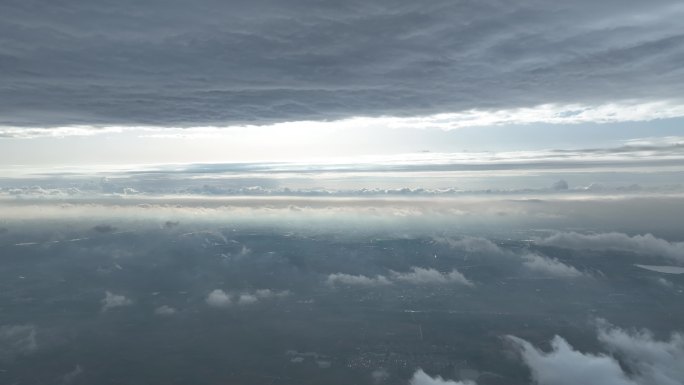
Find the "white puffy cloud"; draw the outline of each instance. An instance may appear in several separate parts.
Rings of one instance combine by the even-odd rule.
[[[231,296],[222,290],[216,289],[209,293],[206,299],[207,304],[213,307],[222,308],[230,306],[232,302]]]
[[[247,304],[251,304],[256,303],[259,299],[256,295],[248,293],[244,293],[239,295],[238,300],[238,304],[244,305]]]
[[[522,256],[524,266],[530,270],[551,276],[567,278],[574,278],[582,276],[583,274],[573,267],[563,263],[554,258],[551,258],[537,254],[528,253]]]
[[[454,269],[451,272],[445,273],[440,272],[434,269],[427,269],[413,266],[410,272],[401,273],[397,272],[392,272],[392,278],[398,281],[414,284],[444,284],[455,283],[470,286],[474,284],[470,281],[462,274],[458,270]]]
[[[338,285],[359,286],[379,286],[390,285],[391,283],[385,276],[379,275],[374,277],[370,277],[362,275],[353,275],[341,273],[330,274],[327,278],[326,283],[332,286]]]
[[[561,336],[555,336],[551,342],[551,351],[547,353],[536,348],[528,342],[517,337],[509,336],[508,339],[513,342],[521,354],[524,361],[530,369],[532,378],[536,384],[543,385],[637,385],[626,376],[617,360],[607,354],[597,354],[583,353],[575,350]]]
[[[457,381],[444,379],[440,376],[432,377],[426,374],[421,368],[414,373],[413,377],[409,380],[409,385],[476,385],[476,383],[471,381]]]
[[[684,383],[684,340],[681,334],[675,333],[666,341],[657,341],[649,331],[627,331],[600,322],[598,336],[599,340],[609,353],[584,353],[574,349],[566,340],[556,335],[551,342],[551,350],[547,352],[542,351],[523,339],[512,336],[507,337],[513,344],[530,370],[534,382],[539,385],[676,385]]]
[[[654,236],[650,234],[630,236],[626,234],[617,232],[594,234],[582,234],[574,232],[560,232],[545,238],[539,239],[537,244],[574,249],[613,250],[627,251],[652,256],[661,256],[684,263],[684,242],[671,242]]]
[[[105,298],[103,298],[102,303],[102,311],[107,311],[113,308],[127,306],[131,305],[134,302],[123,295],[119,295],[111,293],[108,290],[105,294]]]

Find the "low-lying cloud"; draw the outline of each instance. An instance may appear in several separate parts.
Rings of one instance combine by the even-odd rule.
[[[563,278],[574,278],[582,276],[583,274],[573,267],[565,264],[556,259],[536,254],[529,253],[522,256],[523,261],[523,265],[531,271],[540,273],[551,276]]]
[[[629,331],[603,324],[599,324],[598,340],[609,353],[584,353],[574,349],[563,337],[555,336],[551,342],[551,350],[547,352],[540,350],[525,340],[512,336],[507,337],[520,354],[524,362],[530,369],[533,381],[540,385],[675,385],[684,383],[684,340],[682,334],[674,333],[668,340],[658,341],[649,330]]]
[[[654,236],[650,234],[630,236],[626,234],[617,232],[594,234],[582,234],[575,232],[560,232],[548,237],[537,240],[537,243],[541,245],[583,250],[614,250],[630,252],[652,256],[661,257],[665,257],[679,262],[684,264],[684,242],[671,242]]]
[[[444,238],[435,238],[436,241],[440,243],[446,244],[452,248],[458,249],[472,253],[484,253],[497,255],[504,253],[504,250],[490,240],[479,237],[466,236],[458,239]]]
[[[459,381],[449,380],[445,379],[440,376],[431,377],[421,369],[419,369],[414,373],[413,377],[409,380],[409,385],[477,385],[471,381]]]
[[[232,292],[227,292],[221,289],[216,289],[209,293],[205,300],[205,301],[209,306],[217,308],[226,308],[235,305],[249,305],[257,303],[261,300],[286,297],[290,295],[290,291],[275,291],[268,289],[260,289],[252,291]]]
[[[392,279],[399,282],[419,285],[426,284],[449,284],[454,283],[469,286],[475,285],[461,273],[458,270],[454,269],[449,272],[442,273],[434,269],[429,269],[417,267],[412,267],[409,272],[392,272]]]
[[[114,308],[122,307],[132,305],[133,301],[123,295],[118,295],[111,292],[107,291],[102,301],[102,312],[107,311]]]
[[[173,307],[167,305],[163,305],[156,308],[155,308],[154,312],[156,315],[165,316],[169,316],[173,315],[177,313],[177,310]]]
[[[403,272],[391,271],[390,276],[378,275],[373,277],[362,275],[353,275],[341,273],[334,273],[327,276],[326,283],[332,286],[340,285],[349,286],[364,286],[369,287],[386,286],[395,283],[404,283],[417,285],[434,284],[457,284],[469,286],[475,285],[456,269],[446,272],[441,272],[437,270],[429,268],[414,267],[407,272]]]
[[[548,257],[540,254],[527,252],[519,253],[503,249],[490,240],[478,237],[467,236],[459,239],[441,238],[436,238],[437,242],[448,245],[452,248],[471,253],[481,254],[503,258],[509,261],[520,261],[527,270],[549,276],[561,278],[575,278],[585,275],[575,268],[562,262],[555,258]]]
[[[353,275],[341,273],[335,273],[329,275],[326,280],[326,284],[333,286],[337,285],[356,286],[384,286],[392,284],[385,276],[379,275],[372,277],[367,276],[363,275]]]

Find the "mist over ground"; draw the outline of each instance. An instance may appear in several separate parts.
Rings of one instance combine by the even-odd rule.
[[[679,194],[577,194],[566,192],[521,197],[499,194],[434,197],[179,196],[126,195],[72,196],[7,196],[1,200],[3,216],[0,234],[1,276],[0,379],[8,384],[175,384],[190,383],[213,384],[570,384],[579,371],[587,384],[675,384],[684,380],[682,335],[684,283],[684,241],[678,237],[684,204]]]

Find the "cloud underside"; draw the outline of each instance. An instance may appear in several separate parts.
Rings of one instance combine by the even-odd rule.
[[[600,105],[621,100],[648,102],[681,99],[683,43],[681,24],[684,8],[680,1],[575,1],[571,3],[524,1],[505,3],[495,0],[454,2],[445,0],[425,4],[407,1],[337,2],[311,4],[309,0],[219,3],[211,0],[150,2],[106,1],[95,6],[85,1],[72,0],[57,3],[45,1],[38,7],[19,1],[5,1],[0,7],[0,31],[4,39],[0,53],[0,100],[0,126],[50,127],[76,125],[119,125],[196,126],[200,125],[265,124],[289,121],[342,119],[354,116],[421,116],[469,110],[508,110],[551,103]],[[582,108],[564,111],[560,117],[584,114]]]
[[[456,284],[468,286],[475,285],[470,281],[461,273],[455,269],[449,272],[440,272],[434,269],[429,268],[411,267],[410,271],[406,272],[400,272],[392,271],[390,277],[379,275],[372,277],[361,275],[355,275],[340,273],[329,274],[325,282],[331,286],[343,285],[344,286],[360,286],[371,287],[386,286],[395,283],[403,283],[417,285],[450,284]]]

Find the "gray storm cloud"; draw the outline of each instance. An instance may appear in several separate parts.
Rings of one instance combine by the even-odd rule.
[[[299,0],[283,2],[269,0],[219,2],[214,0],[184,1],[101,1],[96,4],[80,0],[27,2],[10,0],[0,3],[0,70],[4,74],[0,81],[0,125],[42,127],[77,124],[186,126],[338,119],[353,116],[416,115],[465,110],[511,108],[549,103],[605,103],[625,99],[650,101],[653,94],[664,100],[680,98],[684,74],[679,64],[684,56],[684,37],[681,26],[684,6],[677,0],[544,2],[540,1],[433,1],[428,4],[401,0],[326,2]]]

